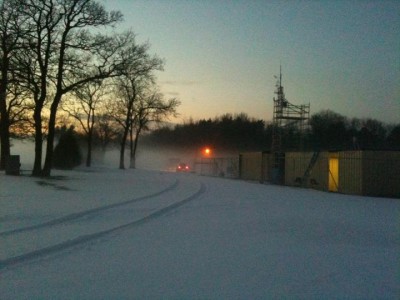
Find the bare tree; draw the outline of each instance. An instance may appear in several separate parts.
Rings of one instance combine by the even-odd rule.
[[[108,146],[112,143],[118,140],[119,134],[120,132],[119,127],[115,119],[108,114],[103,112],[104,113],[97,114],[97,124],[96,137],[99,141],[101,146],[101,150],[104,155],[106,151]]]
[[[13,59],[14,53],[20,49],[21,45],[21,40],[27,32],[25,27],[26,19],[22,14],[22,10],[24,2],[20,0],[4,0],[0,5],[0,143],[1,147],[0,162],[0,169],[5,169],[5,160],[10,154],[10,126],[18,121],[23,111],[21,108],[21,90],[14,87],[10,89],[10,84],[13,84],[15,74],[14,70],[15,66]],[[10,91],[16,92],[10,97]],[[15,113],[14,108],[18,110]]]
[[[118,51],[123,47],[125,40],[99,34],[93,35],[86,28],[112,25],[121,20],[121,14],[113,12],[109,13],[105,11],[104,7],[94,1],[84,0],[64,0],[61,8],[62,22],[63,26],[61,30],[57,63],[57,69],[55,73],[55,95],[50,106],[49,133],[47,139],[47,145],[45,163],[41,174],[49,177],[52,165],[54,134],[55,124],[57,111],[63,95],[87,83],[115,75],[123,67],[123,63],[118,55]]]
[[[14,76],[12,75],[10,84],[8,85],[7,94],[7,112],[9,119],[10,136],[21,137],[29,137],[33,132],[32,124],[30,116],[30,111],[32,106],[29,100],[30,94],[22,87],[18,84],[18,80],[14,81]]]
[[[157,70],[162,70],[163,66],[163,62],[156,56],[152,57],[148,54],[149,44],[136,45],[134,40],[132,40],[131,48],[127,49],[126,54],[129,58],[127,66],[122,75],[115,80],[115,94],[116,98],[114,102],[109,106],[110,110],[110,114],[121,127],[122,129],[120,148],[120,157],[119,168],[124,170],[124,158],[128,135],[130,131],[134,114],[134,105],[137,100],[140,91],[150,84],[154,84],[154,79],[153,72]]]
[[[97,28],[113,26],[123,18],[120,12],[107,12],[102,5],[93,0],[26,0],[27,4],[24,10],[29,17],[34,30],[27,41],[30,48],[30,56],[24,55],[25,59],[32,59],[24,64],[27,68],[26,77],[32,92],[35,103],[34,113],[35,127],[35,161],[33,175],[49,176],[51,171],[56,118],[59,105],[64,95],[88,83],[117,75],[118,71],[124,68],[124,63],[121,59],[121,50],[129,39],[127,35],[109,36],[102,33],[96,33]],[[41,170],[42,138],[42,111],[48,99],[50,108],[45,164]]]
[[[70,98],[65,105],[62,105],[64,110],[80,124],[86,136],[87,147],[86,164],[87,167],[91,167],[93,138],[96,119],[96,115],[95,114],[97,109],[107,92],[101,80],[97,81],[90,82],[81,87],[73,92],[73,96],[75,96],[78,101]]]
[[[35,154],[32,175],[37,176],[41,175],[43,141],[44,138],[43,127],[44,122],[42,112],[48,101],[51,80],[50,79],[51,73],[54,69],[53,65],[55,61],[55,53],[57,53],[58,46],[57,39],[58,29],[61,25],[62,17],[59,6],[55,1],[37,0],[26,0],[24,8],[24,13],[28,19],[31,30],[28,36],[25,40],[26,47],[18,55],[18,61],[23,79],[23,83],[31,92],[34,103],[33,115],[35,134]]]
[[[130,168],[136,168],[136,156],[139,138],[142,132],[149,129],[149,125],[153,123],[156,124],[160,123],[171,115],[176,116],[176,108],[181,104],[177,99],[173,98],[165,100],[163,95],[157,91],[140,94],[134,105],[134,114],[130,134]]]

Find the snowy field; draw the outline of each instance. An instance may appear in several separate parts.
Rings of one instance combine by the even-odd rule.
[[[400,299],[400,200],[342,195],[309,190],[186,174],[139,170],[121,170],[97,167],[72,171],[54,171],[51,179],[7,176],[0,172],[0,299],[336,299]]]

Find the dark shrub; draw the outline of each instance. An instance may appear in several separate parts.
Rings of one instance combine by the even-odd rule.
[[[54,154],[53,161],[54,167],[58,169],[71,169],[81,164],[82,158],[80,151],[78,142],[74,131],[74,127],[72,126],[67,130],[65,126],[61,129],[61,133],[59,141],[54,150]]]

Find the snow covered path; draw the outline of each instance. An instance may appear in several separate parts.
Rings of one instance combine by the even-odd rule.
[[[398,299],[400,294],[400,203],[399,199],[368,198],[325,193],[311,190],[265,185],[226,179],[201,177],[193,174],[181,174],[131,170],[125,171],[100,169],[95,172],[58,172],[58,180],[41,180],[28,177],[10,177],[0,173],[0,255],[3,265],[0,270],[0,299],[251,299],[284,298],[316,299],[327,298]],[[80,238],[77,242],[48,252],[49,247]],[[10,259],[39,250],[39,255],[10,262]]]

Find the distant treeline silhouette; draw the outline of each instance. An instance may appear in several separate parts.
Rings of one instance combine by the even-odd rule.
[[[311,116],[309,127],[305,132],[301,132],[294,126],[282,129],[281,133],[283,150],[288,151],[342,150],[400,150],[400,124],[386,124],[375,119],[348,118],[330,110],[323,110]],[[144,138],[143,143],[150,145],[173,147],[178,147],[184,149],[194,149],[208,145],[222,150],[241,151],[266,151],[270,150],[273,128],[272,122],[268,123],[260,119],[250,118],[247,114],[242,113],[237,115],[227,114],[211,119],[192,120],[173,127],[167,126],[153,131]]]

